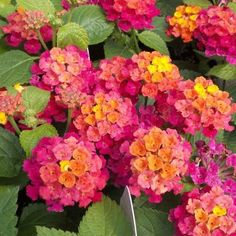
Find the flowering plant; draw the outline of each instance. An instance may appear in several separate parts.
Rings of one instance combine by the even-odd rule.
[[[61,0],[1,0],[0,5],[0,211],[0,236],[42,236],[46,235],[77,236],[132,236],[182,236],[236,236],[236,130],[236,88],[236,5],[235,1],[201,0]]]

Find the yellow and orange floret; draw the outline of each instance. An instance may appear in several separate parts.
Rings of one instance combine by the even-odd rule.
[[[197,27],[196,21],[201,10],[202,9],[198,6],[188,6],[182,5],[177,7],[175,12],[173,16],[171,17],[167,17],[167,22],[168,22],[170,26],[167,32],[168,35],[172,35],[175,37],[181,37],[185,43],[192,41],[193,32]]]
[[[172,63],[170,57],[162,54],[156,51],[150,52],[146,52],[144,51],[132,57],[132,61],[136,64],[136,68],[131,71],[131,79],[135,81],[143,81],[142,94],[149,97],[154,98],[157,96],[158,92],[162,92],[167,90],[174,89],[182,78],[180,74],[177,66]]]
[[[130,152],[133,157],[131,161],[131,169],[133,174],[130,180],[131,185],[130,186],[131,190],[134,195],[139,195],[141,191],[145,192],[154,201],[160,201],[160,195],[168,191],[174,190],[176,194],[181,190],[182,186],[180,182],[181,178],[186,172],[188,167],[188,163],[191,155],[191,145],[183,139],[177,132],[176,130],[168,129],[165,131],[153,126],[150,130],[138,130],[136,133],[138,136],[130,146]]]

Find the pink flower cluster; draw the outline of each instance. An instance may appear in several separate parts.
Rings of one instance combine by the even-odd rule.
[[[111,21],[117,21],[118,26],[121,30],[126,31],[128,31],[132,29],[138,29],[136,30],[147,29],[152,28],[152,20],[154,17],[159,15],[160,11],[156,7],[156,1],[154,0],[143,1],[141,0],[99,0],[98,2],[102,7],[105,11],[107,16],[107,19]]]
[[[43,138],[33,150],[31,159],[26,160],[24,163],[24,171],[28,174],[31,184],[27,186],[27,194],[32,200],[36,200],[39,198],[45,200],[50,210],[55,211],[62,211],[64,206],[72,206],[78,202],[80,207],[87,207],[91,202],[98,201],[101,197],[101,191],[105,186],[109,176],[105,165],[106,163],[103,157],[97,155],[94,145],[90,142],[82,140],[78,135],[72,134],[68,134],[63,138],[58,137],[48,138]]]
[[[236,206],[233,200],[229,195],[225,194],[223,190],[219,187],[214,187],[210,189],[204,189],[200,191],[198,189],[194,189],[192,192],[185,194],[182,198],[182,204],[171,211],[169,218],[174,223],[176,230],[175,236],[189,236],[187,235],[196,236],[234,236],[236,232]]]
[[[25,51],[31,54],[37,54],[41,49],[41,45],[38,39],[37,30],[39,31],[44,41],[47,42],[51,41],[52,37],[52,29],[47,18],[43,14],[42,12],[34,11],[26,11],[19,9],[18,11],[11,14],[7,17],[8,24],[1,27],[1,28],[6,35],[6,40],[7,44],[13,47],[18,47],[23,41]]]
[[[132,176],[129,180],[129,185],[132,194],[139,197],[142,191],[149,196],[149,201],[158,203],[162,200],[160,195],[173,190],[175,194],[179,193],[182,189],[181,178],[186,175],[191,154],[191,145],[183,139],[177,132],[178,131],[172,129],[162,130],[156,127],[153,127],[147,130],[145,129],[140,129],[135,132],[136,139],[131,144],[129,150],[132,156],[131,165]]]
[[[217,144],[215,140],[211,140],[207,145],[204,141],[199,141],[196,143],[197,151],[197,155],[194,162],[190,164],[189,171],[191,177],[194,183],[200,185],[205,184],[212,187],[216,186],[220,186],[226,193],[230,194],[233,199],[236,200],[236,179],[234,175],[236,168],[236,154],[234,154],[229,150],[222,144]]]
[[[47,90],[54,90],[56,95],[55,99],[60,103],[67,106],[67,107],[74,108],[78,106],[81,99],[87,95],[84,93],[89,93],[89,85],[94,82],[90,82],[93,80],[93,73],[91,67],[91,63],[86,52],[80,50],[75,46],[68,46],[64,49],[58,48],[53,48],[49,51],[42,53],[40,57],[39,64],[34,66],[33,70],[35,73],[32,77],[31,82],[32,84]]]
[[[131,72],[136,69],[136,66],[131,59],[127,59],[119,56],[115,57],[111,58],[113,59],[107,59],[101,60],[99,64],[98,81],[100,85],[104,90],[111,91],[115,91],[119,92],[122,96],[129,97],[134,101],[137,101],[137,96],[139,95],[141,87],[142,86],[141,81],[135,81],[131,79]]]
[[[212,56],[214,55],[226,57],[227,61],[232,64],[236,64],[236,15],[233,10],[227,7],[212,6],[207,9],[203,9],[200,13],[197,19],[196,24],[197,22],[197,27],[194,33],[194,38],[198,40],[198,47],[205,49],[206,56]]]

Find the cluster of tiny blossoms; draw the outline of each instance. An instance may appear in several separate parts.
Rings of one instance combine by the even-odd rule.
[[[134,107],[130,99],[121,97],[120,95],[114,92],[106,93],[102,92],[98,92],[93,96],[87,97],[81,104],[80,114],[77,115],[74,120],[74,124],[78,131],[86,137],[91,141],[96,142],[102,141],[107,135],[112,139],[117,141],[127,136],[134,129],[138,122],[138,118]]]
[[[170,26],[167,32],[168,35],[172,35],[176,37],[181,37],[184,42],[190,42],[193,38],[197,40],[198,47],[203,50],[205,50],[205,54],[208,56],[221,56],[225,57],[227,61],[231,64],[236,64],[236,27],[235,29],[236,21],[236,15],[234,11],[228,7],[224,6],[211,6],[206,9],[201,9],[196,6],[181,6],[177,7],[173,17],[167,17],[167,20]]]
[[[33,75],[31,83],[37,86],[49,89],[55,91],[56,95],[56,100],[60,103],[65,105],[70,108],[73,108],[79,105],[80,99],[87,95],[84,93],[89,93],[90,76],[92,72],[90,71],[91,67],[91,63],[88,57],[87,52],[82,51],[75,46],[68,46],[64,49],[54,47],[49,51],[42,53],[40,57],[38,68],[36,71],[36,75]]]
[[[151,98],[155,98],[159,92],[170,90],[176,88],[177,85],[182,78],[180,75],[179,70],[177,66],[171,63],[171,59],[167,56],[163,55],[156,51],[151,52],[142,52],[139,54],[133,56],[132,59],[135,65],[134,69],[130,72],[132,81],[143,81],[142,92],[143,95]]]
[[[130,152],[133,157],[131,161],[131,165],[132,175],[129,181],[131,191],[135,196],[139,196],[142,191],[149,196],[149,201],[154,202],[161,202],[161,195],[172,190],[177,194],[182,190],[181,177],[185,175],[188,169],[189,160],[191,155],[191,145],[183,139],[177,132],[178,131],[172,129],[162,130],[156,127],[153,127],[148,130],[142,129],[135,131],[136,139],[130,144]]]
[[[23,113],[25,109],[22,102],[22,97],[20,92],[16,92],[18,93],[15,95],[10,94],[8,91],[0,91],[0,124],[2,125],[6,125],[8,120],[8,116],[10,116],[19,115]]]
[[[176,236],[186,236],[190,235],[195,236],[234,236],[236,231],[236,206],[233,200],[229,195],[225,194],[223,190],[219,187],[214,187],[210,189],[204,189],[200,191],[198,189],[194,189],[192,192],[185,194],[182,198],[182,204],[177,207],[171,211],[170,216],[170,220],[175,224],[176,230]]]
[[[193,33],[197,27],[197,25],[196,21],[200,11],[201,11],[201,8],[197,6],[188,6],[182,5],[177,7],[173,17],[167,17],[167,20],[170,26],[170,27],[167,31],[167,35],[172,35],[176,37],[181,37],[185,43],[192,41],[193,35]]]
[[[49,26],[49,21],[44,14],[40,11],[25,11],[19,7],[18,11],[11,14],[7,17],[8,24],[1,27],[1,28],[6,35],[5,39],[8,44],[13,47],[18,47],[24,41],[24,49],[30,54],[35,54],[39,52],[41,48],[41,45],[38,39],[38,34],[40,34],[45,42],[51,41],[52,37],[52,29],[50,25]]]
[[[179,111],[185,120],[185,126],[186,124],[185,132],[190,133],[194,135],[196,131],[202,130],[205,135],[209,137],[214,137],[219,130],[224,129],[228,131],[232,131],[234,126],[230,126],[229,122],[231,121],[232,115],[236,110],[236,106],[232,102],[232,98],[229,97],[229,92],[221,91],[211,80],[207,80],[203,77],[199,77],[192,81],[190,80],[179,83],[179,91],[182,91],[184,97],[177,100],[174,105],[177,111]]]
[[[236,15],[229,7],[212,6],[207,9],[202,10],[199,15],[197,19],[197,27],[194,33],[194,38],[198,40],[199,47],[205,49],[206,56],[212,56],[214,55],[226,57],[227,61],[232,64],[236,64]]]
[[[105,167],[105,159],[102,157],[97,155],[94,145],[90,142],[81,140],[76,134],[68,134],[63,138],[58,137],[48,138],[43,138],[33,150],[31,159],[26,160],[24,163],[24,171],[26,171],[31,182],[31,184],[27,186],[27,194],[31,199],[36,200],[39,198],[45,200],[50,210],[57,211],[62,211],[64,206],[72,206],[78,202],[80,207],[87,207],[91,202],[98,201],[101,197],[101,191],[105,186],[108,179],[108,172]]]
[[[124,31],[128,31],[132,29],[136,29],[138,30],[151,28],[152,26],[152,20],[155,16],[159,15],[159,9],[157,9],[155,0],[144,1],[142,0],[108,0],[110,1],[104,0],[99,0],[98,2],[102,7],[106,13],[107,17],[108,20],[113,21],[117,21],[117,24],[120,29]]]
[[[226,193],[230,194],[233,199],[236,200],[236,178],[234,174],[236,169],[236,154],[232,153],[233,152],[229,150],[221,143],[217,144],[215,140],[211,140],[208,144],[203,141],[198,141],[196,144],[197,150],[197,154],[195,158],[193,163],[190,164],[189,172],[192,179],[195,184],[202,185],[204,184],[212,187],[216,186],[220,186]]]

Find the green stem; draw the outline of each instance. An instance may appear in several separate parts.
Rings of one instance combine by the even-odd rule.
[[[72,116],[73,110],[74,109],[70,108],[69,107],[67,117],[67,121],[65,133],[67,133],[69,129],[72,119]]]
[[[225,91],[226,85],[226,80],[223,80],[222,89],[224,91]]]
[[[8,119],[10,123],[18,135],[20,135],[21,132],[16,122],[17,121],[15,121],[13,116],[9,116]]]
[[[148,102],[148,97],[145,97],[144,105],[146,109]]]
[[[138,46],[138,41],[136,36],[136,32],[133,28],[132,30],[132,36],[134,44],[134,48],[137,54],[138,53],[140,52],[139,44]]]
[[[53,31],[53,39],[52,43],[53,47],[56,47],[57,34],[57,30],[54,26]]]
[[[47,52],[48,48],[45,42],[44,41],[42,36],[39,30],[35,31],[37,32],[37,35],[39,40],[43,47]]]

